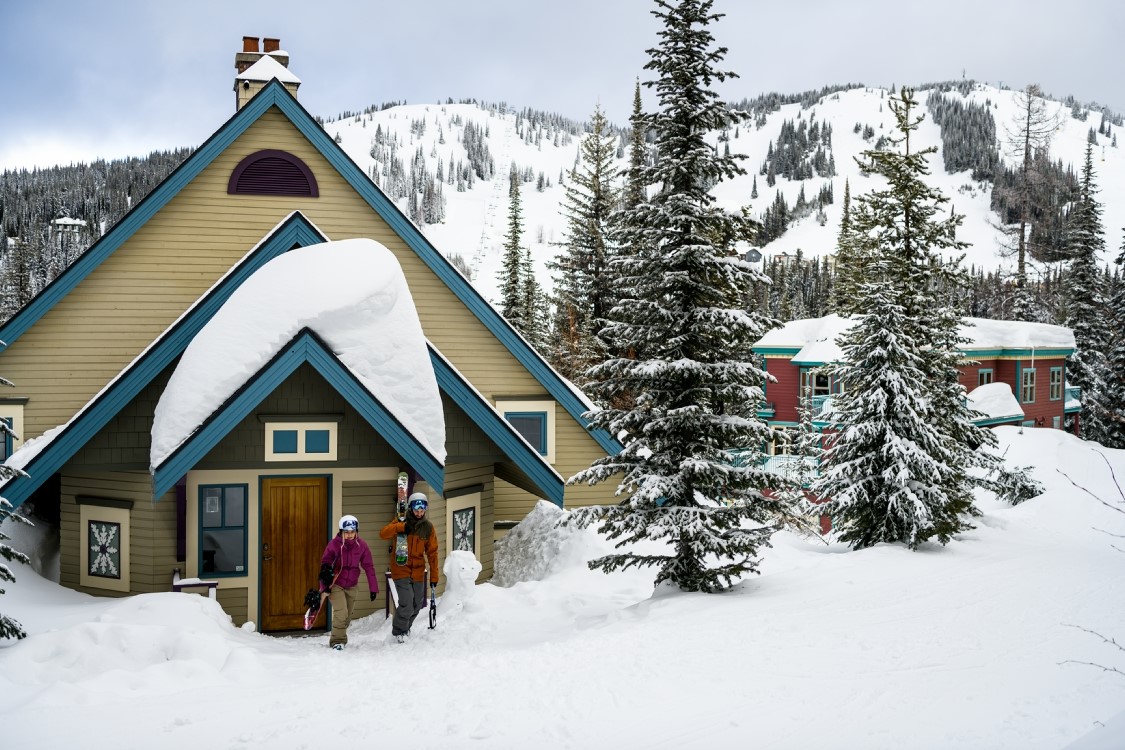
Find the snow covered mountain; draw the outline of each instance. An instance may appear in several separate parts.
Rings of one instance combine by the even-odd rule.
[[[408,215],[416,215],[425,235],[447,256],[461,255],[471,269],[473,283],[486,298],[495,301],[501,250],[507,230],[509,169],[515,168],[522,176],[523,244],[530,245],[540,282],[549,290],[553,285],[545,263],[557,254],[566,229],[559,211],[567,172],[576,166],[583,125],[553,115],[479,103],[405,104],[350,114],[325,122],[325,129]],[[759,218],[780,196],[792,208],[803,191],[807,202],[828,190],[835,200],[793,222],[783,234],[762,247],[765,256],[802,251],[807,258],[833,252],[841,215],[846,180],[853,198],[880,186],[881,178],[861,173],[853,158],[876,146],[881,136],[896,136],[885,88],[857,87],[815,96],[784,97],[799,101],[756,113],[756,119],[728,132],[712,134],[717,147],[744,154],[745,175],[717,186],[714,193],[722,206],[732,210],[749,205],[752,215]],[[1012,265],[1003,255],[998,215],[990,209],[991,180],[974,180],[969,170],[947,174],[943,161],[941,129],[927,109],[928,98],[940,96],[977,105],[991,114],[1000,158],[1006,165],[1018,164],[1018,156],[1005,147],[1008,133],[1019,130],[1019,93],[988,85],[964,83],[950,91],[931,88],[918,91],[919,113],[926,117],[911,142],[912,151],[935,145],[939,150],[931,159],[931,183],[951,199],[954,211],[965,216],[959,239],[969,243],[965,263],[988,269]],[[1110,262],[1122,246],[1125,223],[1125,144],[1117,148],[1116,133],[1122,116],[1068,102],[1048,101],[1045,108],[1059,120],[1049,146],[1050,159],[1079,174],[1088,138],[1094,137],[1095,179],[1103,209],[1106,251],[1103,262]],[[761,170],[772,147],[776,148],[784,128],[819,125],[834,175],[793,180],[779,175],[771,188]],[[425,174],[441,180],[441,198],[431,198],[423,208],[420,188],[412,212],[409,183],[412,171],[417,178]],[[443,220],[426,224],[419,214],[436,206],[445,211]],[[624,139],[618,151],[619,165],[625,167]],[[1109,134],[1098,132],[1108,122]]]

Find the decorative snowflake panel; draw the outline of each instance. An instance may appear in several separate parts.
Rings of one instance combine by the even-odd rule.
[[[88,521],[89,576],[117,579],[121,579],[121,559],[120,544],[121,524],[112,522]]]
[[[453,550],[468,551],[476,554],[475,535],[475,524],[476,506],[452,511],[453,531]]]

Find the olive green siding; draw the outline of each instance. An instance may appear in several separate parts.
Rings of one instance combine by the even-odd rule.
[[[405,271],[426,337],[491,401],[510,393],[547,395],[540,384],[456,297],[452,292],[361,198],[282,114],[272,109],[251,126],[157,214],[0,356],[5,376],[17,384],[12,395],[29,397],[25,413],[25,437],[33,437],[67,420],[213,284],[293,210],[300,210],[333,240],[368,236],[388,246]],[[227,195],[226,188],[232,169],[246,156],[265,147],[285,150],[304,160],[315,175],[320,187],[320,198]],[[587,465],[602,452],[580,425],[559,409],[557,467],[564,478]],[[569,488],[567,504],[583,505],[611,495],[599,489]],[[533,503],[512,498],[512,513]],[[444,252],[463,252],[465,248],[445,247]],[[140,449],[139,444],[113,447]]]
[[[131,593],[141,593],[170,591],[174,567],[183,567],[183,562],[175,560],[176,544],[175,500],[170,498],[160,502],[152,503],[150,478],[146,472],[97,472],[67,471],[61,479],[60,518],[60,583],[74,589],[100,595],[119,596],[121,592],[80,585],[80,556],[84,531],[80,526],[80,508],[76,498],[80,495],[133,502],[129,517],[128,555],[130,564],[129,587]]]

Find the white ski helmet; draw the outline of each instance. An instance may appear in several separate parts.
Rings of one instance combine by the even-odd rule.
[[[339,530],[358,531],[358,519],[352,515],[343,515],[339,521]]]
[[[408,498],[408,506],[411,511],[421,508],[424,512],[428,507],[428,502],[425,494],[420,492],[416,492]]]

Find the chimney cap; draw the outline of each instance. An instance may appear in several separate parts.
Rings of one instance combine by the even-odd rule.
[[[255,53],[260,51],[259,48],[259,38],[252,36],[243,36],[243,52]]]

